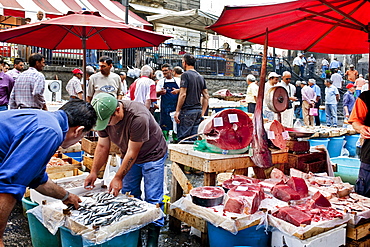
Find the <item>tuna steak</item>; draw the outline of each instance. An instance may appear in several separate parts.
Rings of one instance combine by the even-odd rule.
[[[296,226],[300,226],[302,224],[310,225],[311,223],[311,216],[301,211],[291,207],[281,207],[278,212],[273,215],[278,218],[279,218],[288,222]]]
[[[292,177],[287,181],[287,185],[294,190],[303,198],[308,196],[308,188],[306,183],[304,179],[296,177]]]
[[[273,196],[283,201],[298,200],[301,198],[299,194],[294,190],[287,185],[276,185],[272,190],[272,192]]]
[[[228,198],[225,203],[224,211],[241,214],[243,213],[247,214],[251,214],[255,213],[258,209],[261,202],[264,198],[264,195],[259,185],[250,185],[248,186],[241,186],[235,187],[229,190],[227,194]]]
[[[251,158],[255,165],[263,168],[267,168],[272,166],[272,157],[271,152],[268,147],[268,141],[266,132],[264,127],[263,118],[263,103],[264,99],[265,83],[267,63],[267,32],[266,34],[266,38],[265,42],[263,59],[261,68],[259,88],[253,122],[254,126],[253,133],[252,148],[253,146],[253,154]]]
[[[246,113],[238,109],[226,109],[216,114],[211,121],[210,120],[204,128],[204,134],[206,137],[207,142],[225,150],[233,150],[242,149],[248,146],[252,139],[253,125],[252,121]]]

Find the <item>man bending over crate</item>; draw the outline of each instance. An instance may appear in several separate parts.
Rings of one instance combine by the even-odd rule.
[[[111,141],[119,147],[122,154],[124,154],[121,165],[111,182],[108,190],[116,196],[121,191],[124,193],[129,192],[137,198],[141,198],[141,193],[140,186],[142,178],[144,178],[145,201],[152,204],[159,204],[163,206],[163,197],[164,165],[167,155],[167,145],[161,130],[154,118],[145,105],[140,102],[129,101],[125,100],[118,100],[113,95],[106,93],[100,93],[93,98],[92,103],[97,113],[98,117],[96,128],[99,136],[98,143],[94,155],[93,166],[89,175],[85,180],[85,187],[93,188],[99,169],[106,163],[109,153]],[[160,229],[164,224],[164,218],[162,218],[148,225],[148,236],[147,247],[157,246]]]
[[[27,109],[6,111],[0,112],[0,220],[0,247],[4,247],[3,236],[8,218],[17,200],[21,200],[27,187],[31,187],[42,194],[62,200],[65,205],[73,204],[78,209],[78,203],[82,201],[78,196],[70,193],[50,180],[46,172],[46,166],[53,155],[59,147],[66,148],[76,143],[95,125],[97,117],[94,108],[87,102],[80,100],[69,101],[56,112],[48,112],[35,109]]]

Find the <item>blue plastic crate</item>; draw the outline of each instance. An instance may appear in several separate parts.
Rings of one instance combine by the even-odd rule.
[[[335,158],[331,158],[331,162],[337,164],[337,170],[336,175],[341,177],[343,181],[344,182],[348,182],[352,184],[355,184],[356,180],[357,180],[361,162],[360,161],[360,160],[356,158],[341,157],[337,157]]]
[[[139,238],[139,234],[140,230],[135,230],[137,231],[129,232],[129,233],[118,236],[108,241],[101,244],[95,245],[91,245],[89,246],[100,247],[137,247],[138,242]],[[82,247],[83,245],[82,237],[79,235],[72,235],[69,229],[68,229],[64,227],[60,227],[60,234],[62,243],[62,247]]]
[[[75,152],[63,153],[67,156],[74,159],[75,160],[79,162],[82,162],[84,152],[82,151],[78,152]]]
[[[259,226],[253,226],[240,231],[235,235],[228,231],[220,227],[216,227],[210,223],[207,223],[208,229],[208,235],[210,247],[232,247],[239,246],[262,247],[266,247],[270,246],[271,238],[271,234],[265,232],[265,228],[264,226],[257,228]]]

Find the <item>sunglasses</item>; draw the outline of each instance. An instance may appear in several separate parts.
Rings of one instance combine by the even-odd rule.
[[[291,80],[291,78],[284,78],[287,80]]]

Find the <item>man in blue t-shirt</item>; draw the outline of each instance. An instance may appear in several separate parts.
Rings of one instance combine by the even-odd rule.
[[[197,134],[198,128],[203,116],[204,116],[208,107],[209,94],[207,89],[205,80],[194,68],[196,60],[194,56],[190,54],[185,54],[183,58],[182,63],[183,67],[186,72],[181,75],[180,89],[176,112],[174,117],[178,125],[177,130],[177,136],[179,141],[191,136]],[[194,138],[189,138],[190,141],[195,141],[197,137],[192,137]]]
[[[9,216],[17,200],[21,200],[27,187],[31,187],[42,194],[59,199],[66,205],[72,204],[78,209],[78,203],[82,201],[78,196],[70,193],[50,180],[46,172],[46,166],[50,159],[60,146],[66,148],[76,143],[95,125],[97,117],[94,108],[87,102],[80,100],[74,100],[65,104],[57,112],[48,112],[36,109],[28,109],[4,111],[0,112],[0,224],[0,247],[4,246],[2,238],[7,222]]]

